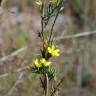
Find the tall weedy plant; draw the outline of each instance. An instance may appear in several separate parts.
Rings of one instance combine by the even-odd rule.
[[[44,96],[53,96],[57,95],[55,94],[58,89],[59,86],[62,81],[62,80],[54,87],[51,88],[51,90],[49,90],[49,86],[51,81],[56,79],[56,70],[53,66],[51,60],[50,62],[50,58],[57,56],[61,55],[60,54],[60,51],[57,46],[55,42],[53,31],[54,31],[53,29],[56,21],[59,14],[64,8],[63,5],[64,7],[64,0],[36,0],[36,2],[35,2],[37,5],[41,15],[41,29],[39,33],[38,34],[38,35],[40,38],[42,42],[42,48],[40,50],[40,55],[35,58],[34,62],[34,66],[32,68],[32,72],[38,74],[40,74],[40,78],[42,86],[44,90]],[[55,19],[54,19],[51,27],[48,31],[47,27],[49,23],[49,21],[54,15]]]

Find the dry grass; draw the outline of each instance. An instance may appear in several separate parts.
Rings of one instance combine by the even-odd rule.
[[[23,11],[14,13],[15,14],[6,11],[6,10],[1,14],[0,15],[0,96],[41,96],[42,92],[42,88],[40,90],[39,79],[36,75],[31,73],[32,60],[34,59],[37,54],[41,42],[37,36],[37,34],[40,28],[40,17],[37,11],[28,12],[29,7],[27,6]],[[89,12],[87,12],[83,13],[83,20],[84,22],[83,27],[79,27],[76,25],[79,21],[78,22],[74,24],[73,14],[66,12],[65,15],[60,15],[58,19],[54,29],[57,42],[61,51],[61,56],[54,60],[54,63],[57,70],[57,73],[58,79],[65,75],[66,75],[66,78],[59,90],[61,90],[59,92],[60,96],[95,96],[96,94],[95,90],[96,88],[96,76],[95,78],[96,72],[96,44],[95,46],[96,40],[96,18],[95,5],[96,3],[92,3],[96,1],[95,0],[91,1],[89,0],[94,6],[87,2],[90,5],[85,5],[87,6],[91,5],[90,6],[89,9],[84,10]],[[66,8],[67,11],[70,10],[70,8],[67,10]],[[72,11],[70,12],[74,11],[74,7]],[[83,4],[81,3],[80,7]],[[89,10],[94,10],[92,11],[88,11]],[[26,5],[22,5],[23,7]],[[25,10],[27,7],[27,11]],[[85,18],[87,18],[87,22]],[[81,0],[76,0],[79,1]],[[58,22],[61,21],[63,22]]]

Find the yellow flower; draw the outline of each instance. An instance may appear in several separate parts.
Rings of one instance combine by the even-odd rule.
[[[40,67],[46,67],[50,66],[51,62],[46,61],[44,58],[40,58],[42,59],[36,59],[34,62],[35,66],[39,68]]]
[[[50,0],[50,3],[56,4],[58,1],[59,0]]]
[[[40,60],[42,65],[46,67],[50,65],[52,63],[47,61],[43,58]]]
[[[58,49],[53,45],[50,47],[48,47],[48,52],[53,56],[59,56],[60,54],[59,55],[60,50]]]
[[[36,0],[36,2],[35,3],[40,6],[42,5],[42,0]]]
[[[42,66],[39,59],[36,59],[34,62],[35,66],[38,67],[42,67]]]

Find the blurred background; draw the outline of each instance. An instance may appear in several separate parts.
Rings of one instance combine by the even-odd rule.
[[[38,54],[41,42],[37,35],[40,30],[40,26],[41,26],[40,22],[41,18],[34,0],[7,0],[4,4],[0,10],[0,96],[42,96],[42,91],[40,83],[39,77],[31,72],[31,67],[34,59]],[[64,7],[65,7],[65,10],[61,12],[56,22],[54,29],[55,38],[60,50],[61,50],[61,55],[57,58],[53,58],[54,66],[56,68],[57,72],[57,78],[58,82],[63,76],[66,76],[66,78],[59,88],[59,96],[96,96],[96,0],[66,0]],[[52,17],[51,24],[54,17]]]

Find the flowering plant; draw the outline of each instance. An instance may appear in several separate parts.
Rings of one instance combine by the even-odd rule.
[[[53,34],[53,29],[57,18],[59,13],[61,12],[62,9],[63,11],[63,6],[64,0],[36,0],[35,2],[39,9],[41,13],[41,30],[38,34],[38,35],[40,38],[42,42],[42,47],[40,53],[41,54],[37,57],[35,59],[33,63],[35,65],[32,68],[32,72],[34,73],[41,74],[41,75],[40,79],[45,93],[45,96],[48,96],[49,90],[48,91],[48,86],[50,82],[49,81],[53,79],[54,81],[56,77],[56,71],[54,67],[53,68],[53,63],[54,62],[50,61],[50,58],[59,56],[60,54],[60,50],[58,49],[56,44],[55,43],[54,37]],[[52,25],[51,30],[48,31],[46,28],[49,23],[49,21],[54,15],[55,17],[55,19]],[[55,94],[55,92],[53,91],[51,95],[51,96],[53,96],[52,94]]]

